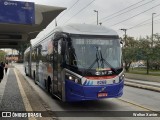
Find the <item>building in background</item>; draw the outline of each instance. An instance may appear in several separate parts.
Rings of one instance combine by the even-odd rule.
[[[9,62],[13,62],[11,61],[16,62],[19,60],[19,55],[6,55],[5,60]]]
[[[11,49],[1,49],[0,51],[2,51],[0,52],[5,54],[1,55],[0,56],[0,60],[6,62],[4,61],[13,62],[17,62],[19,60],[19,56],[17,50]]]

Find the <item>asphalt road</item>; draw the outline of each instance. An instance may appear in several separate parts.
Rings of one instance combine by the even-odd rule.
[[[38,94],[41,98],[47,105],[49,110],[56,111],[55,114],[59,114],[58,110],[59,111],[105,111],[126,111],[122,113],[128,114],[127,111],[135,111],[139,112],[144,111],[160,111],[160,93],[152,91],[136,88],[125,86],[124,89],[124,94],[121,98],[113,99],[108,99],[97,101],[86,101],[75,103],[64,103],[58,100],[53,98],[44,91],[38,86],[34,84],[33,80],[25,76],[24,72],[23,67],[23,65],[20,65],[16,64],[16,67],[19,71],[25,77],[28,82]],[[92,119],[93,120],[108,120],[106,119],[113,120],[151,120],[149,119],[155,120],[159,120],[159,117],[83,117],[83,114],[76,117],[76,115],[73,117],[67,117],[63,116],[63,114],[60,114],[60,115],[58,118],[58,119],[63,120],[68,120],[73,119],[80,120],[84,119],[88,120]],[[93,114],[97,114],[97,116],[101,112],[93,112]],[[75,112],[71,113],[70,112],[71,115],[70,116]]]

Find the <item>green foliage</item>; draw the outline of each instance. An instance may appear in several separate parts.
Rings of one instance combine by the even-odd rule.
[[[151,52],[151,47],[150,49],[151,43],[148,39],[146,39],[142,38],[144,39],[139,39],[138,44],[137,58],[138,57],[140,57],[136,59],[139,60],[148,60],[146,59],[150,58]]]
[[[129,69],[131,63],[136,61],[143,60],[147,67],[147,74],[149,69],[158,70],[160,69],[160,35],[156,34],[154,35],[153,46],[152,45],[151,37],[147,36],[145,37],[147,38],[140,38],[137,40],[136,40],[132,37],[128,37],[127,35],[126,43],[124,47],[123,45],[123,59],[125,64],[125,68],[128,73]]]
[[[30,46],[30,42],[28,41],[23,43],[17,48],[17,49],[19,56],[19,61],[17,62],[22,62],[24,57],[24,51]]]
[[[126,37],[126,42],[122,49],[123,55],[123,60],[125,64],[125,69],[128,73],[131,63],[136,60],[137,51],[138,41],[136,40],[132,37]]]
[[[6,53],[2,50],[0,50],[0,62],[5,61],[5,57]]]

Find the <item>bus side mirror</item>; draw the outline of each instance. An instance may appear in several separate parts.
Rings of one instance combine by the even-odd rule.
[[[124,39],[120,38],[120,44],[124,45],[123,44],[123,40]]]

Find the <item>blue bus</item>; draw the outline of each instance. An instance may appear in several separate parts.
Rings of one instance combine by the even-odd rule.
[[[123,93],[124,82],[124,78],[122,60],[122,56],[121,45],[120,40],[118,34],[114,30],[101,26],[96,25],[78,24],[72,24],[61,27],[57,27],[48,34],[40,38],[36,38],[38,42],[34,43],[28,48],[26,50],[24,54],[24,67],[26,75],[27,75],[34,79],[35,83],[45,89],[51,94],[63,101],[71,102],[73,101],[96,100],[107,98],[114,98],[121,97]]]

